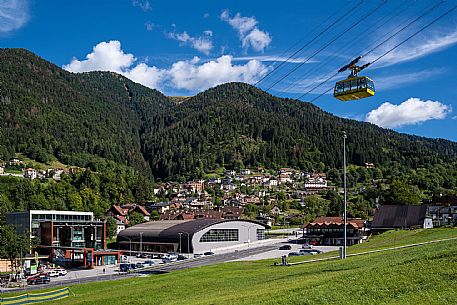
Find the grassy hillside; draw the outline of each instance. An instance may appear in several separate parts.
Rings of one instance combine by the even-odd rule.
[[[229,263],[134,279],[79,285],[71,287],[76,296],[52,304],[206,304],[457,304],[455,289],[457,282],[457,244],[455,240],[435,244],[350,258],[344,261],[331,261],[287,267],[275,267],[268,261]],[[363,247],[379,248],[384,245],[390,246],[393,235],[403,244],[457,236],[457,229],[435,229],[433,230],[389,233],[379,236]]]

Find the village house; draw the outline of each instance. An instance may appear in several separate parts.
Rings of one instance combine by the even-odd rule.
[[[271,214],[276,215],[278,215],[282,213],[282,212],[279,207],[275,205],[271,210],[271,212],[270,210]]]
[[[160,214],[162,214],[169,210],[172,204],[172,202],[160,202],[158,203],[151,203],[147,205],[148,209],[151,211],[156,211]]]
[[[273,187],[279,186],[278,185],[278,181],[275,179],[270,179],[268,182],[268,186]]]
[[[343,218],[338,216],[339,217],[318,217],[304,226],[305,232],[304,238],[306,242],[315,242],[321,245],[330,245],[335,246],[343,245],[344,241],[344,222]],[[367,240],[369,231],[366,225],[366,221],[362,219],[347,219],[347,245],[352,245],[361,243]]]
[[[235,170],[228,170],[224,171],[224,174],[228,176],[233,176],[237,173],[236,172]]]
[[[25,169],[24,173],[24,177],[30,179],[36,179],[37,177],[37,171],[35,169],[31,168],[26,168],[28,169]]]
[[[448,225],[457,225],[457,205],[432,205],[427,207],[427,213],[429,217],[431,217],[433,223],[433,227],[438,227]]]
[[[293,181],[289,174],[280,174],[279,179],[280,183],[292,183]]]
[[[18,165],[22,165],[23,163],[24,162],[19,159],[15,158],[14,158],[9,161],[9,165],[13,166]]]
[[[197,181],[193,181],[187,182],[186,186],[184,187],[193,193],[195,193],[202,194],[204,189],[204,180],[199,180]]]
[[[375,167],[373,163],[365,163],[364,166],[365,164],[365,168],[370,169],[374,168]]]
[[[259,198],[255,196],[247,196],[243,198],[242,202],[245,204],[249,204],[260,205],[261,202]]]
[[[251,170],[249,169],[242,169],[240,172],[241,175],[250,175],[251,174]]]

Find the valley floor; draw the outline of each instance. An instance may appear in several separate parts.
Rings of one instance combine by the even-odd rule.
[[[272,260],[227,263],[178,271],[166,274],[114,281],[77,285],[70,287],[75,295],[63,300],[49,304],[192,304],[457,304],[457,296],[454,291],[457,284],[457,242],[452,240],[417,247],[377,253],[349,258],[345,261],[337,260],[284,267],[275,267]],[[424,230],[388,232],[373,238],[368,243],[352,247],[350,252],[354,253],[391,246],[393,241],[398,245],[448,238],[457,237],[457,229],[431,229]]]

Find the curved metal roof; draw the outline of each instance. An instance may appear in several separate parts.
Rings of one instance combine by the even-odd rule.
[[[139,243],[141,238],[142,243],[159,244],[181,244],[183,252],[188,253],[193,250],[193,246],[191,241],[195,233],[204,229],[212,225],[228,222],[247,222],[267,227],[266,225],[255,221],[247,220],[215,219],[194,219],[190,220],[173,220],[151,221],[136,225],[121,231],[117,237],[117,243]]]
[[[136,225],[119,232],[118,237],[118,241],[131,239],[135,238],[139,239],[139,236],[142,235],[142,241],[152,241],[156,242],[163,241],[174,242],[179,239],[179,232],[184,234],[183,238],[188,234],[192,237],[195,233],[212,225],[227,222],[248,222],[261,225],[265,227],[265,225],[256,221],[246,220],[215,219],[194,219],[192,220],[173,220],[151,221]]]

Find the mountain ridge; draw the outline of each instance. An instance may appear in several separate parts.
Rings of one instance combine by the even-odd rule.
[[[337,117],[310,103],[276,97],[249,84],[233,82],[219,85],[182,100],[178,103],[157,90],[140,85],[119,74],[111,72],[70,73],[24,49],[0,49],[0,115],[2,130],[0,137],[0,158],[8,158],[18,152],[43,159],[55,158],[70,164],[97,169],[94,159],[101,158],[130,166],[145,174],[161,179],[173,179],[209,171],[219,167],[239,167],[260,165],[274,168],[286,166],[323,170],[342,166],[341,137],[343,130],[348,132],[348,156],[350,163],[361,165],[368,161],[386,166],[393,162],[411,168],[457,160],[457,143],[444,139],[433,139],[400,133],[368,123]]]

